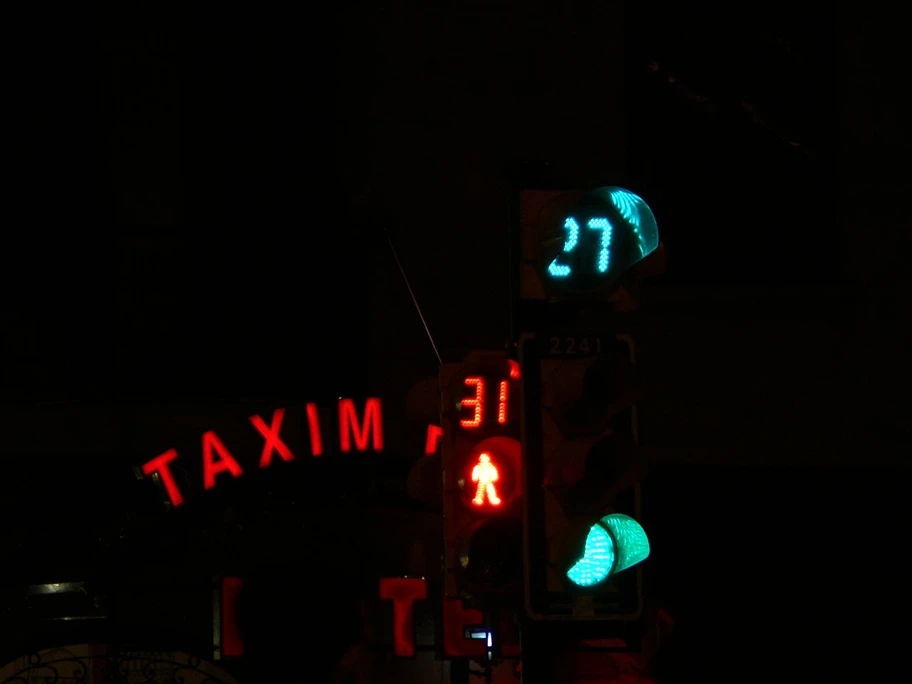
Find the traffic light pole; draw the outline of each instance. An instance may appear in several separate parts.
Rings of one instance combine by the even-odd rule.
[[[510,168],[510,336],[518,352],[522,380],[523,562],[524,616],[520,633],[522,683],[557,682],[557,675],[567,664],[562,654],[585,650],[584,640],[611,638],[619,645],[610,650],[637,650],[644,612],[643,569],[635,566],[649,556],[648,538],[640,523],[639,480],[643,472],[636,405],[644,383],[637,366],[633,339],[636,335],[639,279],[660,273],[664,255],[655,218],[646,201],[631,191],[611,184],[591,189],[561,177],[553,163],[530,163]]]
[[[574,184],[562,176],[555,163],[547,161],[527,161],[510,164],[507,170],[507,182],[509,198],[509,209],[508,220],[510,228],[508,261],[510,274],[509,283],[509,328],[510,340],[515,342],[523,331],[533,329],[529,324],[541,317],[541,309],[524,300],[521,291],[521,275],[523,256],[523,208],[521,200],[522,191],[530,188],[554,190],[572,188]]]

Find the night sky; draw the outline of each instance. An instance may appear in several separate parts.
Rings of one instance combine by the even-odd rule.
[[[901,545],[909,462],[908,342],[910,250],[907,73],[901,21],[866,5],[820,12],[785,3],[723,9],[664,3],[524,2],[465,2],[441,11],[414,2],[309,9],[303,14],[230,5],[199,13],[145,2],[90,10],[75,6],[5,21],[14,58],[6,61],[6,179],[2,280],[6,294],[3,339],[4,516],[18,520],[13,539],[43,538],[66,520],[74,529],[129,504],[132,466],[170,446],[167,436],[143,433],[140,414],[156,414],[159,424],[187,409],[244,416],[239,401],[281,405],[346,396],[379,396],[399,407],[413,383],[436,373],[438,362],[389,246],[391,240],[445,363],[474,348],[501,349],[509,339],[508,171],[516,162],[548,160],[571,186],[625,185],[644,197],[655,211],[668,256],[668,272],[647,288],[644,351],[660,381],[650,426],[668,467],[655,473],[659,588],[689,626],[670,657],[670,673],[742,666],[778,673],[800,651],[802,672],[836,671],[847,650],[871,653],[877,668],[907,646],[908,628],[890,624],[903,596],[882,579],[898,576]],[[732,528],[712,526],[690,547],[685,521],[726,512]],[[790,522],[797,526],[769,556],[758,549]],[[776,465],[757,475],[721,472],[740,463]],[[405,422],[392,443],[411,449]],[[728,601],[744,601],[737,619],[722,610]],[[720,561],[719,543],[737,549]],[[732,668],[728,680],[750,679]]]

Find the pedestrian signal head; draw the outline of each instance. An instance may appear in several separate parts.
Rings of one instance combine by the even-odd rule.
[[[522,540],[521,497],[522,458],[519,437],[519,401],[522,397],[519,364],[501,351],[479,351],[468,353],[460,364],[442,364],[440,371],[443,484],[444,574],[445,595],[450,598],[471,596],[480,600],[515,592],[520,577]]]

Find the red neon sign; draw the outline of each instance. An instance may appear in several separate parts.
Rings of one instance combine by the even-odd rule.
[[[360,451],[366,451],[372,438],[374,451],[383,451],[383,442],[381,420],[381,404],[378,398],[367,399],[363,423],[359,427],[357,423],[357,416],[353,400],[349,399],[340,399],[338,408],[339,414],[340,446],[343,452],[351,452],[351,439],[353,435],[356,448]]]
[[[417,650],[415,630],[415,603],[428,598],[428,581],[423,578],[406,578],[393,577],[379,579],[378,598],[393,602],[393,648],[395,656],[407,658],[414,657]],[[443,650],[447,657],[483,657],[491,648],[487,641],[476,638],[467,638],[466,634],[484,629],[484,615],[480,610],[463,608],[462,599],[448,599],[444,597],[442,614]],[[221,648],[223,656],[243,656],[245,651],[244,642],[237,615],[240,596],[244,590],[242,580],[237,577],[224,577],[221,582]],[[521,656],[518,634],[509,614],[503,613],[492,631],[492,636],[500,656],[509,658]]]
[[[339,427],[339,450],[344,453],[353,451],[383,451],[382,411],[381,400],[377,398],[369,398],[366,402],[363,417],[360,421],[352,399],[340,399],[338,403]],[[217,475],[227,472],[236,478],[242,476],[245,471],[215,431],[208,431],[202,435],[202,465],[204,489],[209,490],[215,486]],[[259,415],[249,416],[249,421],[263,439],[264,444],[259,463],[262,469],[272,464],[274,454],[278,454],[283,461],[291,461],[295,459],[294,453],[280,435],[282,424],[285,417],[285,409],[276,409],[269,424]],[[178,457],[177,449],[170,449],[142,465],[141,469],[144,476],[153,478],[163,486],[173,507],[181,506],[185,499],[174,477],[171,466]],[[309,435],[311,456],[316,457],[323,454],[324,448],[317,405],[309,402],[305,407],[305,416]]]
[[[319,456],[323,454],[322,439],[320,431],[319,416],[317,406],[311,402],[306,405],[306,411],[311,447],[312,456]]]
[[[394,652],[396,656],[405,657],[413,657],[415,653],[414,614],[414,601],[427,599],[427,581],[420,578],[381,578],[379,585],[379,595],[381,599],[393,601],[394,641]]]
[[[173,506],[177,507],[181,505],[183,501],[183,497],[171,472],[170,467],[170,463],[179,457],[176,449],[171,449],[154,458],[142,466],[142,472],[147,477],[151,475],[162,483]]]
[[[277,451],[284,461],[289,461],[294,460],[294,455],[284,442],[280,439],[279,434],[284,416],[284,409],[277,409],[274,413],[271,425],[267,426],[262,418],[258,415],[251,416],[249,420],[262,436],[265,440],[264,447],[260,461],[260,468],[264,468],[270,465],[273,451]]]
[[[415,601],[427,599],[427,580],[420,578],[381,578],[379,594],[381,599],[393,601],[393,621],[394,654],[401,657],[414,657],[416,650],[416,642],[414,630]],[[447,657],[483,657],[490,649],[486,640],[465,637],[467,632],[477,631],[483,629],[484,615],[480,610],[463,608],[462,600],[443,598],[443,650]],[[495,643],[501,657],[518,657],[520,653],[519,640],[514,626],[504,616],[497,626]]]
[[[230,453],[214,431],[209,431],[203,434],[202,442],[204,487],[208,490],[215,486],[215,476],[226,471],[230,472],[234,477],[239,477],[243,472],[242,468]],[[216,461],[213,457],[213,451],[217,452],[220,458]]]
[[[468,609],[463,607],[462,599],[450,599],[444,598],[443,613],[443,630],[444,654],[451,657],[483,657],[487,651],[487,644],[483,641],[465,638],[466,628],[481,627],[484,622],[484,616],[482,612],[476,609]]]
[[[223,577],[221,584],[221,604],[220,608],[221,626],[221,641],[222,655],[227,657],[244,655],[244,644],[238,619],[238,609],[239,597],[242,590],[242,580],[237,577]]]
[[[416,653],[416,639],[414,625],[415,603],[428,598],[427,580],[422,578],[396,578],[379,579],[379,598],[393,602],[393,650],[397,657],[414,657]],[[452,657],[483,657],[489,648],[485,641],[465,638],[466,628],[483,628],[484,615],[479,610],[462,608],[462,599],[443,599],[443,644],[445,655]],[[221,647],[223,656],[244,656],[244,643],[237,616],[239,598],[243,588],[242,580],[237,577],[224,577],[221,583]],[[515,629],[507,615],[503,615],[497,629],[500,654],[505,657],[516,657],[520,655],[519,640]]]
[[[442,427],[433,424],[428,426],[425,447],[425,455],[432,456],[436,454],[439,448],[440,442],[443,436],[443,431]]]

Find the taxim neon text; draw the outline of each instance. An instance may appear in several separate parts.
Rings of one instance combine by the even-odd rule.
[[[263,445],[259,460],[259,468],[268,468],[277,458],[283,461],[293,461],[299,456],[312,458],[324,455],[326,440],[332,437],[321,428],[319,406],[308,402],[303,409],[303,415],[295,418],[305,421],[310,444],[303,453],[294,453],[282,436],[282,425],[287,416],[285,408],[276,409],[268,419],[258,415],[249,416],[249,423],[262,439]],[[368,398],[360,415],[353,399],[341,398],[337,403],[338,450],[342,453],[357,451],[383,452],[382,404],[380,398]],[[213,429],[204,433],[201,440],[202,478],[205,490],[213,489],[219,479],[229,476],[236,478],[244,474],[244,470],[230,448]],[[183,456],[174,447],[143,464],[141,469],[144,476],[156,478],[163,486],[173,506],[180,506],[184,501],[184,496],[172,471],[172,464]]]

